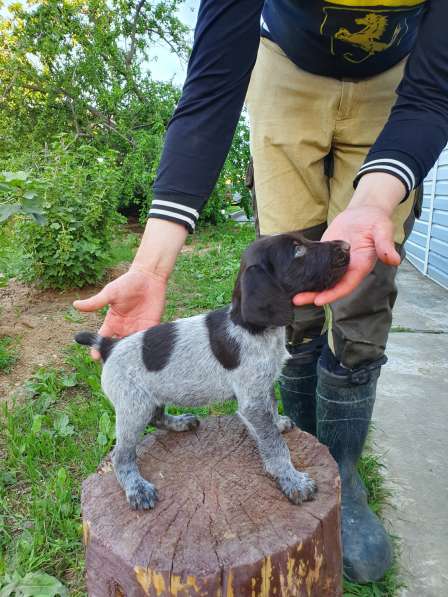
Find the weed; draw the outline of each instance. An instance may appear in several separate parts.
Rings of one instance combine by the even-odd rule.
[[[0,595],[3,597],[9,597],[14,595],[16,597],[52,597],[58,595],[62,597],[68,596],[68,592],[65,586],[55,578],[44,573],[29,573],[22,577],[16,572],[6,575],[0,579]]]
[[[64,315],[64,319],[69,322],[74,323],[80,324],[84,322],[85,320],[85,316],[81,313],[72,307],[69,307],[65,313]]]
[[[18,359],[17,339],[9,336],[5,336],[0,339],[0,372],[9,373]]]

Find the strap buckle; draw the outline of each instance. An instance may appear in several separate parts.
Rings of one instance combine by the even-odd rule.
[[[387,358],[384,354],[381,358],[371,363],[359,368],[350,370],[348,376],[350,383],[357,385],[363,385],[370,382],[372,377],[372,372],[378,369],[387,362]]]

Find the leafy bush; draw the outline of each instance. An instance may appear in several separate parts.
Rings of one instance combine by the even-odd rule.
[[[18,213],[31,216],[38,224],[43,224],[45,220],[42,215],[42,208],[38,199],[38,186],[36,181],[32,180],[28,172],[19,171],[17,172],[9,172],[5,171],[0,173],[0,199],[3,201],[0,204],[0,223],[4,222],[14,215]]]
[[[134,207],[138,210],[142,224],[146,219],[152,198],[152,185],[156,177],[158,165],[163,145],[166,128],[180,96],[180,91],[170,83],[154,82],[147,82],[145,90],[145,102],[137,101],[130,104],[120,119],[120,123],[126,130],[131,131],[132,139],[132,144],[119,143],[115,142],[112,147],[119,151],[119,160],[122,170],[122,186],[120,196],[120,208]]]
[[[123,219],[117,212],[118,196],[120,184],[120,172],[115,163],[115,152],[107,151],[100,153],[92,146],[84,145],[72,149],[65,144],[62,137],[38,164],[36,171],[42,190],[41,206],[47,223],[44,227],[22,219],[18,223],[18,233],[23,242],[25,255],[22,277],[27,280],[36,280],[44,287],[61,288],[93,284],[101,278],[108,261],[108,253],[118,225]]]
[[[96,148],[103,157],[111,150],[116,151],[116,164],[121,168],[120,208],[137,210],[141,220],[145,220],[152,200],[152,187],[156,174],[166,128],[180,95],[180,89],[171,83],[154,80],[151,75],[151,61],[156,47],[160,44],[170,48],[181,60],[188,57],[189,30],[176,16],[181,0],[161,0],[138,3],[115,0],[86,0],[83,4],[53,0],[35,3],[28,0],[24,3],[8,2],[9,19],[4,19],[0,29],[0,78],[2,82],[0,130],[0,162],[8,161],[11,155],[20,163],[24,154],[43,150],[59,135],[74,135],[77,143],[85,143]],[[223,221],[233,195],[238,192],[241,196],[241,205],[247,209],[249,201],[243,181],[248,158],[248,136],[246,122],[242,119],[229,155],[216,188],[203,213],[201,220],[216,223]],[[25,164],[18,169],[26,170]]]
[[[249,192],[245,184],[245,180],[246,170],[250,160],[249,137],[249,130],[243,113],[235,132],[231,147],[217,182],[213,191],[201,214],[201,222],[209,222],[213,224],[221,223],[225,221],[230,207],[234,201],[236,195],[238,194],[240,198],[240,205],[247,215],[251,215],[251,200]]]

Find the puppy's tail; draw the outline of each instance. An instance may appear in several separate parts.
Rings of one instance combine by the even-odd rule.
[[[75,335],[75,341],[80,344],[92,347],[98,350],[101,356],[102,361],[105,362],[110,355],[113,348],[119,341],[121,339],[108,337],[103,337],[95,333],[84,331],[85,332],[80,332]]]

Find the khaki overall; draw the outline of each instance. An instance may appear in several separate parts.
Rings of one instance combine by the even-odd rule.
[[[380,75],[359,81],[334,79],[305,72],[296,66],[276,44],[262,37],[247,96],[251,133],[251,149],[254,166],[255,190],[260,234],[269,234],[302,229],[310,239],[319,240],[329,223],[348,205],[353,193],[353,180],[369,150],[384,126],[396,97],[395,90],[402,78],[404,61]],[[290,333],[290,341],[297,344],[319,335],[328,327],[330,346],[338,360],[350,369],[383,357],[392,318],[392,310],[397,294],[395,279],[397,268],[378,263],[375,268],[351,295],[332,304],[326,319],[323,308],[312,306],[297,309],[294,326]],[[394,215],[395,243],[404,257],[403,243],[413,226],[415,197],[415,192],[397,208]],[[331,155],[331,173],[327,166]]]

